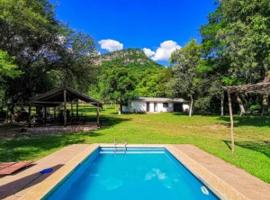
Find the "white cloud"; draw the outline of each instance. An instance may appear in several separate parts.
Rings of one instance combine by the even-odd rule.
[[[155,52],[150,49],[145,48],[143,49],[146,55],[155,61],[168,61],[172,53],[176,50],[181,48],[181,46],[176,43],[177,42],[170,40],[168,40],[163,42],[159,45],[161,46],[157,48]]]
[[[148,48],[143,48],[143,50],[145,54],[147,57],[151,57],[155,55],[155,52]]]
[[[122,50],[124,46],[123,44],[118,41],[110,39],[103,39],[105,40],[101,40],[98,42],[101,46],[101,48],[106,50],[110,52],[116,51],[118,50]]]

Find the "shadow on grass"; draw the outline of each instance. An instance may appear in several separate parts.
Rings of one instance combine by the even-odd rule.
[[[173,112],[173,115],[182,116],[188,116],[188,113],[182,112]]]
[[[265,127],[270,127],[270,117],[268,116],[234,116],[234,123],[235,127],[244,126],[248,126]],[[225,116],[223,117],[219,117],[219,118],[225,125],[229,125],[230,121],[230,120],[229,116]]]
[[[268,141],[257,142],[247,141],[235,142],[235,145],[240,147],[254,151],[261,153],[265,155],[269,158],[270,158],[270,140]],[[229,147],[227,148],[231,149],[231,142],[227,140],[223,142]]]
[[[223,141],[230,151],[231,149],[232,151],[231,145],[231,141],[225,140],[223,140]]]
[[[78,111],[84,113],[96,113],[96,108],[94,107],[86,106],[82,106],[78,108]]]
[[[0,143],[0,161],[16,161],[26,159],[32,155],[36,155],[41,154],[45,151],[45,152],[56,148],[61,147],[72,144],[82,143],[85,141],[84,140],[80,138],[72,137],[69,135],[59,135],[57,136],[42,136],[25,139],[25,138],[12,139],[6,140],[2,140]]]
[[[265,155],[269,158],[270,158],[270,141],[256,142],[245,141],[243,142],[236,142],[236,145],[241,147],[244,148],[259,152]]]
[[[90,137],[98,137],[102,135],[101,133],[94,131],[87,132],[69,133],[64,133],[52,135],[35,136],[28,138],[23,137],[19,137],[15,139],[0,139],[0,161],[15,161],[27,159],[40,155],[45,154],[43,153],[58,148],[63,147],[68,145],[81,143],[85,143],[85,136]],[[100,120],[102,127],[101,129],[105,129],[110,128],[115,125],[124,121],[131,120],[127,118],[121,118],[110,116],[102,116]]]
[[[102,129],[105,128],[109,128],[115,125],[126,121],[130,121],[132,119],[128,118],[124,118],[109,116],[101,116],[100,121],[102,128]]]

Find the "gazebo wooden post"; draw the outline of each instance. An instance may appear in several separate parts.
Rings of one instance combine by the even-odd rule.
[[[54,107],[54,121],[56,121],[56,107]]]
[[[45,124],[47,124],[47,107],[45,105],[44,110],[44,112]]]
[[[67,110],[66,103],[67,99],[66,94],[66,90],[65,88],[63,93],[64,103],[64,108],[63,112],[64,118],[64,126],[68,125],[67,124]]]
[[[78,106],[79,102],[77,98],[76,107],[76,120],[78,120],[78,110],[79,104]]]
[[[31,104],[29,104],[28,111],[28,126],[30,129],[31,125]]]
[[[99,104],[97,104],[96,111],[96,117],[97,123],[97,127],[100,127],[100,121],[99,108]]]
[[[233,114],[232,105],[231,98],[231,94],[228,88],[227,90],[228,99],[228,103],[230,118],[230,126],[231,142],[231,149],[233,153],[235,149],[234,138],[234,127]]]
[[[73,119],[73,101],[71,101],[71,115]]]

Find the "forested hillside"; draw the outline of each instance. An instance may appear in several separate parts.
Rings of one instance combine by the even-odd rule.
[[[171,69],[158,64],[147,57],[142,50],[136,49],[124,49],[126,50],[117,51],[110,53],[101,55],[97,60],[96,63],[98,65],[99,71],[97,78],[97,83],[92,85],[89,93],[97,98],[102,99],[106,101],[116,100],[120,98],[124,98],[123,103],[130,98],[138,96],[148,96],[161,97],[170,96],[169,84],[172,76]],[[129,87],[124,87],[121,94],[121,87],[126,86],[124,85],[129,85]],[[130,91],[128,95],[125,94],[129,89]],[[120,81],[123,79],[123,85]]]

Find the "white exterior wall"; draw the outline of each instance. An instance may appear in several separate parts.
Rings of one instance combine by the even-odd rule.
[[[132,101],[130,105],[131,109],[131,112],[146,112],[146,103],[141,101]]]
[[[123,106],[123,109],[122,107],[123,112],[133,112],[135,113],[146,112],[146,102],[138,101],[133,101],[129,103],[128,106]]]
[[[173,106],[174,104],[173,103],[169,103],[167,110],[167,112],[173,112]]]
[[[150,106],[149,112],[154,112],[154,102],[149,102]]]
[[[128,106],[123,106],[123,112],[135,112],[133,113],[147,112],[147,106],[147,102],[141,101],[131,101]],[[174,103],[168,103],[168,107],[163,107],[163,102],[154,102],[149,102],[149,110],[148,112],[152,113],[157,112],[173,112]],[[183,110],[188,109],[189,108],[186,108],[187,105],[183,104]],[[156,111],[155,108],[155,103],[156,103]],[[184,108],[185,106],[185,109]]]
[[[182,105],[183,111],[184,112],[188,112],[190,107],[188,104],[184,104]]]

